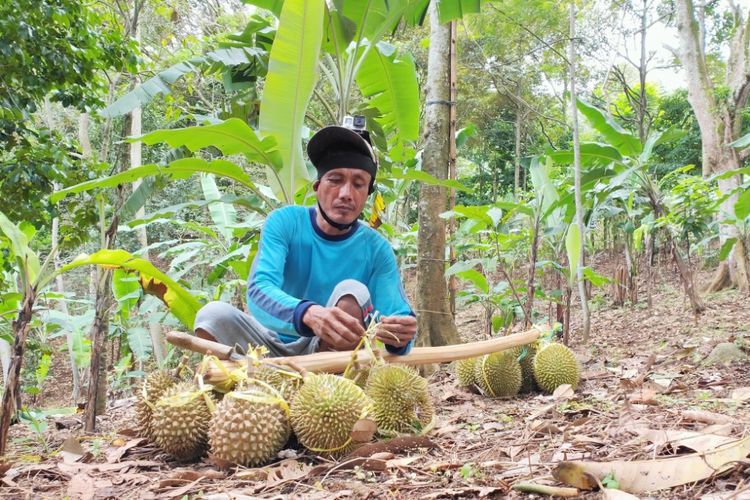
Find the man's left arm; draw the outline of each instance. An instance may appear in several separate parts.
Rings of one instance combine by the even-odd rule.
[[[417,324],[416,317],[405,295],[394,254],[387,242],[383,241],[383,245],[375,255],[373,278],[369,285],[373,306],[380,314],[379,318],[380,322],[377,338],[383,342],[390,353],[402,355],[407,353],[411,350],[417,331]]]

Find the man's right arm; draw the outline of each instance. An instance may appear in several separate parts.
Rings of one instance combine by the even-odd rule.
[[[313,332],[302,326],[301,319],[306,309],[315,304],[290,295],[281,289],[289,248],[289,244],[294,223],[289,214],[282,211],[274,211],[268,217],[262,231],[259,246],[248,278],[247,301],[249,311],[263,325],[271,330],[289,335],[313,336]]]

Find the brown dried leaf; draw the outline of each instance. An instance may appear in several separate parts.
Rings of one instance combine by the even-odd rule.
[[[408,466],[424,457],[417,455],[412,456],[402,457],[400,458],[388,460],[386,464],[386,468],[395,468],[404,467]]]
[[[552,396],[554,400],[559,400],[568,399],[575,396],[575,392],[570,384],[564,384],[557,387],[553,393]]]
[[[122,457],[131,449],[147,442],[147,438],[137,438],[129,441],[123,444],[119,448],[111,449],[107,450],[106,455],[108,463],[112,463],[119,462]]]
[[[191,481],[201,478],[206,479],[223,479],[227,476],[223,472],[211,469],[198,470],[190,469],[178,469],[173,472],[170,478]]]
[[[483,498],[496,493],[502,494],[507,492],[507,488],[493,487],[467,487],[463,488],[451,488],[439,490],[433,493],[419,497],[425,500],[432,500],[442,498],[466,497],[467,498]]]
[[[631,494],[618,489],[604,488],[602,491],[602,500],[637,500],[640,498]]]
[[[685,420],[699,422],[709,424],[721,424],[734,423],[735,419],[729,416],[713,412],[702,410],[687,410],[680,413]]]
[[[271,488],[290,481],[295,481],[307,476],[312,468],[311,466],[293,459],[284,460],[270,469],[266,479],[265,489]]]
[[[657,405],[659,404],[655,397],[657,395],[657,391],[652,387],[647,384],[643,384],[638,387],[630,394],[628,398],[630,403],[634,404]]]
[[[371,419],[365,418],[357,421],[354,426],[350,435],[352,439],[355,443],[363,443],[370,442],[377,431],[377,425],[375,421]]]
[[[591,489],[598,487],[595,478],[601,479],[610,474],[616,478],[622,490],[631,493],[640,493],[664,489],[705,479],[733,467],[737,461],[742,460],[750,453],[750,436],[704,453],[697,453],[681,456],[653,460],[598,462],[561,462],[553,472],[554,477],[562,482],[584,489]]]
[[[541,435],[559,434],[562,430],[553,423],[549,421],[541,421],[537,420],[530,424],[529,429],[532,434],[543,434]]]
[[[69,436],[63,443],[61,448],[60,455],[63,459],[63,462],[69,464],[80,461],[86,454],[78,439],[73,436]]]
[[[678,430],[662,430],[643,428],[636,428],[632,430],[645,439],[660,447],[669,444],[674,448],[683,447],[688,448],[696,452],[706,452],[712,450],[728,443],[736,441],[736,438],[701,432]]]
[[[733,390],[730,396],[732,400],[739,402],[744,402],[750,400],[750,387],[741,387]]]
[[[388,452],[396,454],[422,448],[431,449],[439,447],[431,440],[425,436],[400,436],[387,441],[382,441],[368,444],[361,446],[350,453],[346,458],[363,457],[369,457],[376,453],[384,452]]]
[[[177,498],[181,498],[194,488],[203,478],[199,478],[188,484],[175,489],[171,489],[168,491],[161,494],[158,498],[170,498],[168,499]]]
[[[91,477],[84,473],[79,473],[71,477],[67,485],[67,497],[78,500],[92,500],[94,497],[95,491],[93,487],[93,481]]]

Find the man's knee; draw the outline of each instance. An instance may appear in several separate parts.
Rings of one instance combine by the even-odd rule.
[[[347,313],[351,316],[357,319],[364,324],[364,315],[362,307],[358,304],[357,298],[352,295],[344,295],[336,302],[335,307],[340,309]]]
[[[345,279],[338,283],[331,294],[331,298],[337,303],[343,298],[347,296],[352,297],[359,306],[362,309],[366,308],[371,301],[369,289],[362,282],[352,279]],[[336,304],[328,304],[332,306]]]
[[[213,336],[217,329],[225,328],[237,311],[233,306],[225,302],[219,301],[212,301],[203,306],[196,315],[194,323],[195,332],[199,334],[201,330]]]

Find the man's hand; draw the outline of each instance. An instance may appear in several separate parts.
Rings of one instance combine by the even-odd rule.
[[[302,319],[303,323],[312,329],[316,336],[320,338],[323,346],[337,350],[351,350],[355,348],[365,332],[363,323],[343,310],[337,307],[323,307],[316,304],[307,309]]]
[[[406,345],[416,335],[417,329],[417,321],[415,317],[411,316],[385,316],[380,318],[377,331],[376,338],[380,340],[385,344],[400,348]]]

